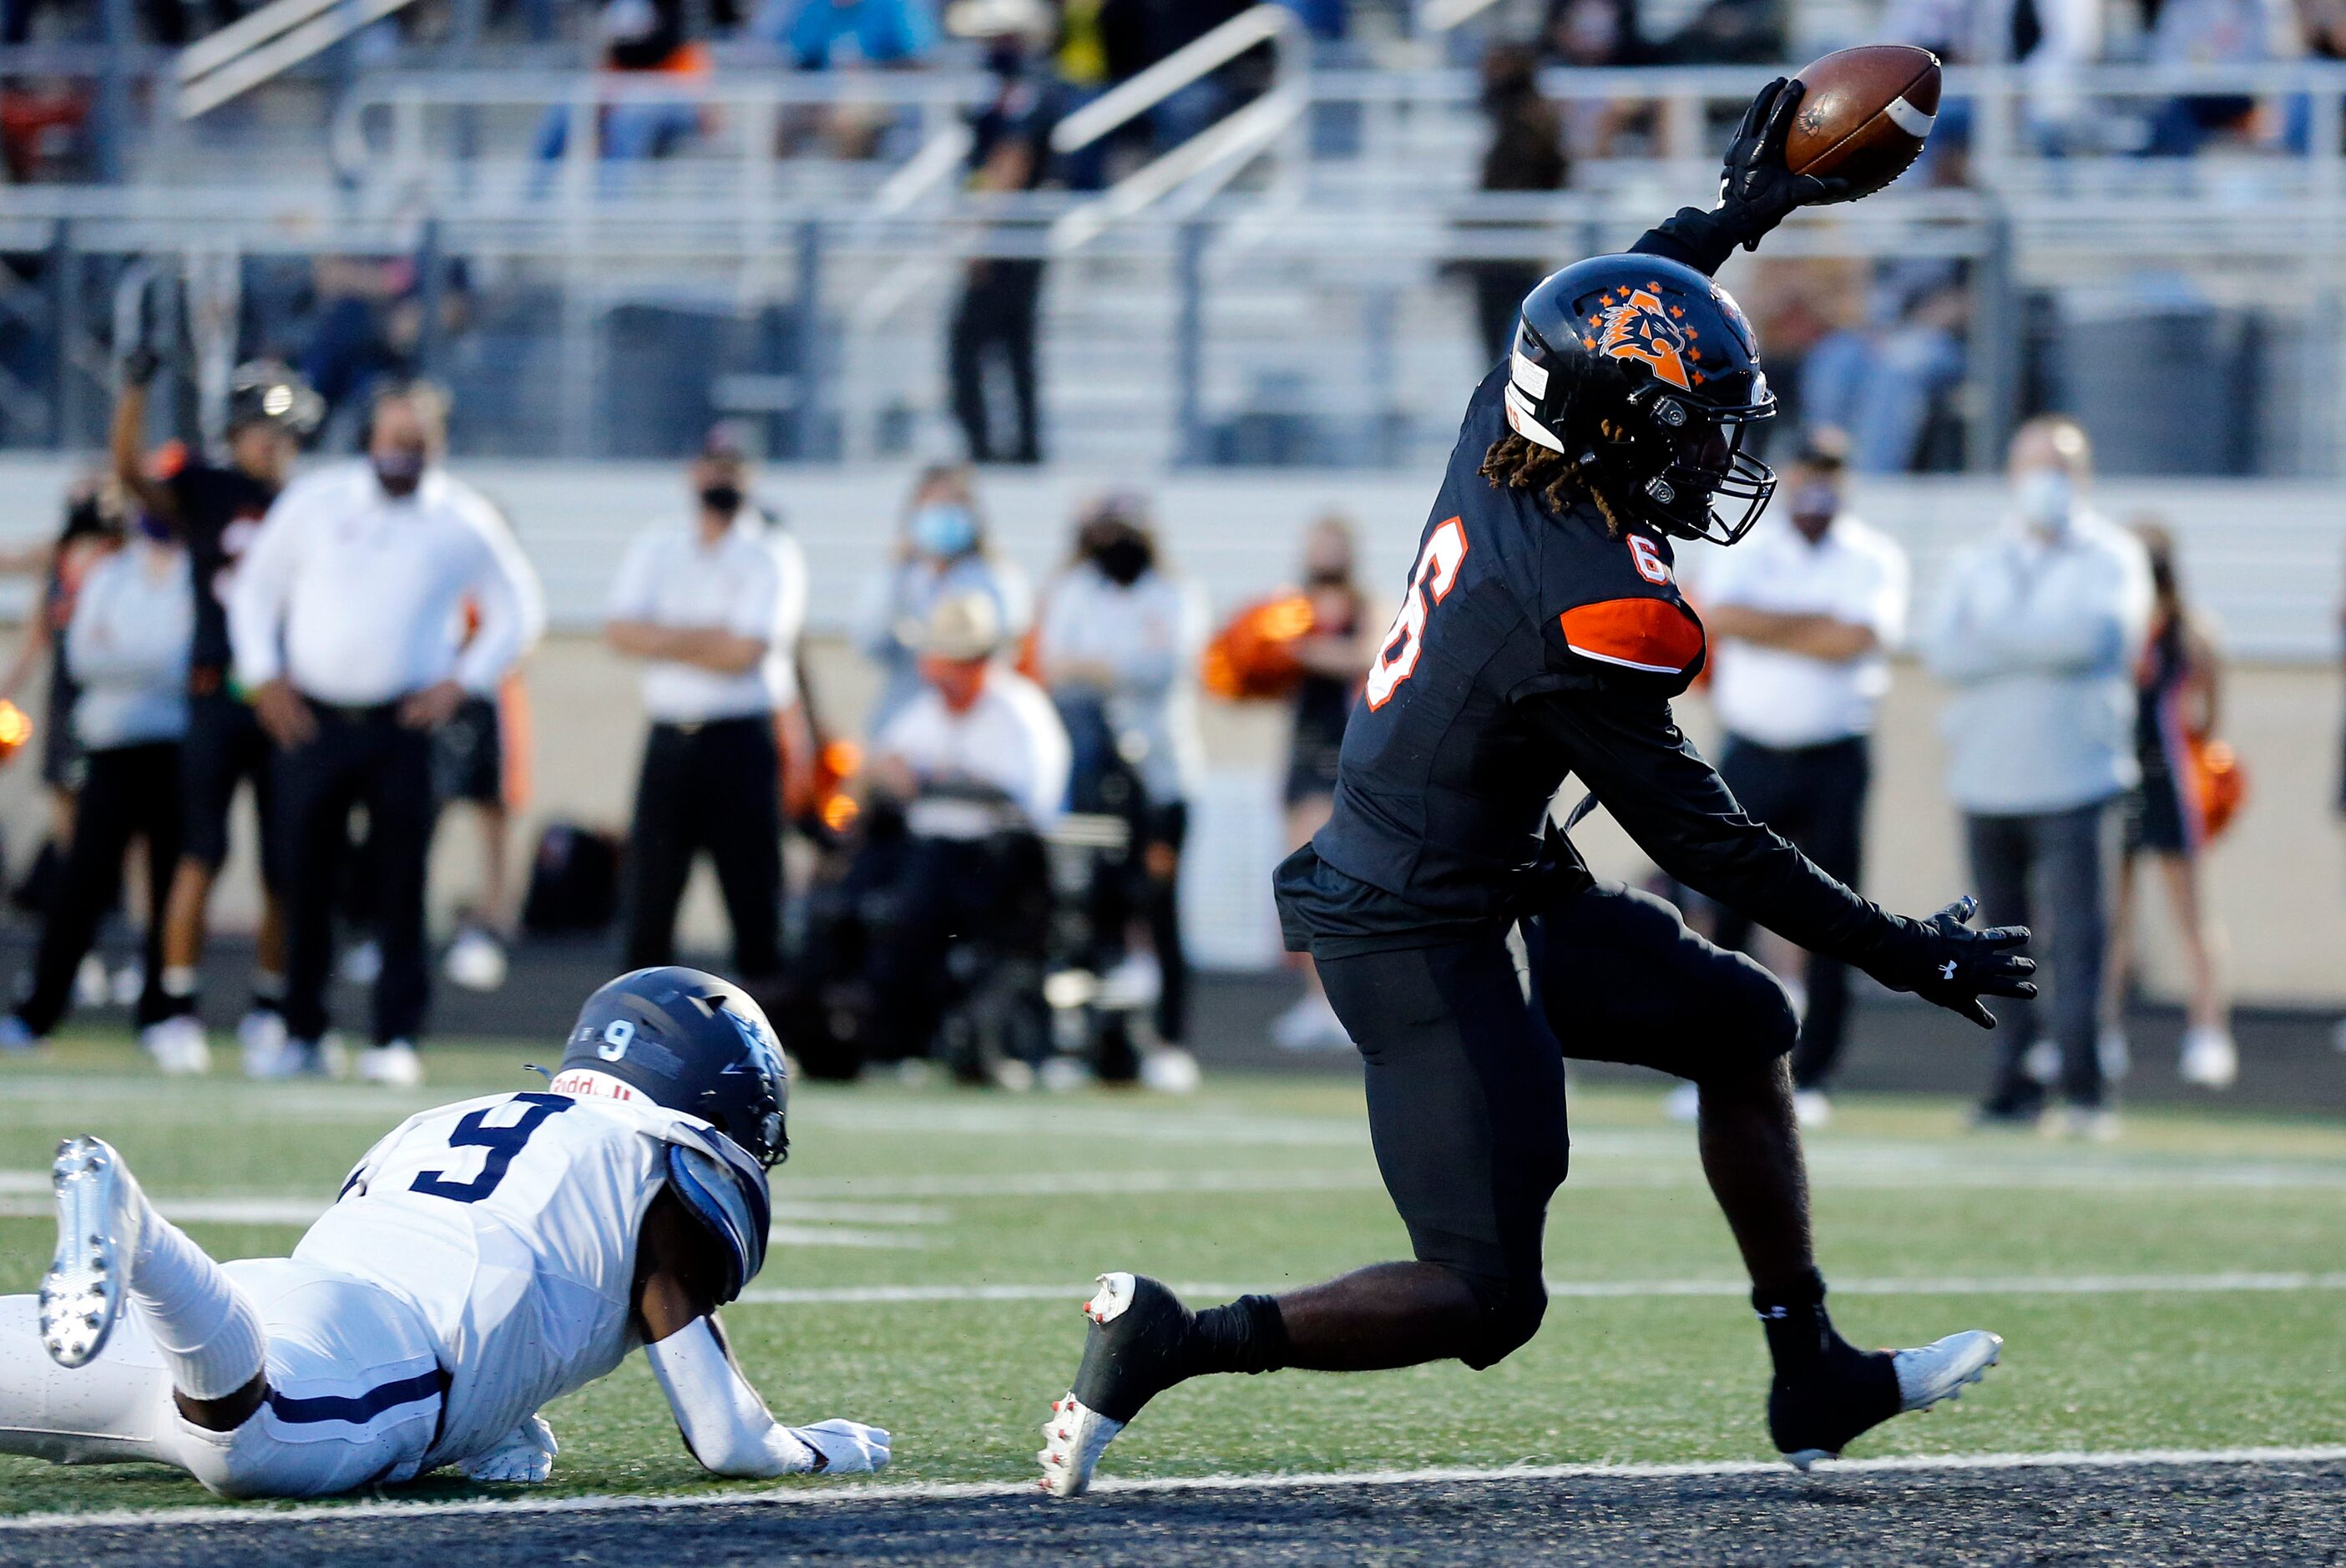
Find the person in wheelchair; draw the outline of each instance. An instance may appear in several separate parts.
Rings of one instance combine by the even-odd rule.
[[[861,926],[860,953],[833,952],[861,974],[862,1059],[903,1061],[930,1055],[942,1032],[988,1030],[995,1040],[949,1039],[947,1055],[964,1075],[981,1075],[1004,1060],[1031,1064],[1048,1046],[1048,1021],[1039,998],[1054,898],[1042,834],[1062,812],[1070,769],[1070,740],[1042,689],[998,662],[1003,629],[992,598],[974,592],[945,599],[933,611],[920,641],[921,692],[874,737],[867,789],[877,808],[865,815],[876,826],[859,845],[828,903]]]

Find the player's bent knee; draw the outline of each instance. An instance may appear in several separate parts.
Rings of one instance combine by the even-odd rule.
[[[1475,1342],[1459,1359],[1472,1369],[1482,1370],[1499,1362],[1533,1339],[1542,1323],[1548,1301],[1543,1283],[1535,1278],[1525,1280],[1473,1282],[1481,1313]]]
[[[1700,1083],[1734,1077],[1766,1069],[1792,1052],[1799,1038],[1800,1020],[1788,990],[1768,969],[1739,954],[1725,954],[1715,992],[1719,1003],[1700,1033],[1707,1047],[1688,1076]]]

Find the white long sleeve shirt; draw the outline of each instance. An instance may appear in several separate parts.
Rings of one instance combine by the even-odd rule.
[[[80,588],[66,635],[67,659],[81,687],[71,718],[76,736],[85,748],[95,751],[181,738],[187,729],[189,667],[195,614],[193,579],[186,551],[141,539],[100,560],[90,569]]]
[[[1192,799],[1202,785],[1205,761],[1194,704],[1195,667],[1208,633],[1203,605],[1187,585],[1152,569],[1130,585],[1119,585],[1088,562],[1073,566],[1050,586],[1039,622],[1038,651],[1046,670],[1061,661],[1097,664],[1113,673],[1114,686],[1101,695],[1118,750],[1136,769],[1153,802],[1170,803]]]
[[[1940,721],[1949,756],[1948,791],[1962,809],[1980,815],[2031,814],[2066,810],[2111,799],[2137,780],[2133,667],[2145,636],[2153,596],[2147,562],[2141,545],[2121,528],[2082,508],[2064,536],[2048,543],[2011,524],[1952,564],[1921,645],[1930,672],[1953,688]]]
[[[537,578],[496,510],[470,487],[434,467],[410,497],[389,496],[364,461],[341,464],[297,482],[277,500],[243,558],[229,600],[230,629],[239,679],[250,688],[282,676],[299,691],[320,701],[353,707],[382,705],[451,677],[475,694],[489,695],[544,631],[546,608]],[[468,600],[477,611],[478,626],[466,640],[464,609]]]

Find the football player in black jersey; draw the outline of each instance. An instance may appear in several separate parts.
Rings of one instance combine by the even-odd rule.
[[[1701,669],[1705,633],[1674,582],[1673,539],[1734,543],[1767,504],[1774,476],[1742,443],[1772,408],[1749,325],[1710,274],[1798,207],[1846,197],[1845,188],[1786,170],[1780,148],[1800,90],[1779,80],[1756,98],[1729,149],[1719,207],[1679,211],[1625,254],[1595,258],[1551,275],[1525,300],[1512,354],[1474,391],[1399,613],[1346,730],[1332,820],[1278,871],[1277,888],[1289,945],[1312,952],[1333,1004],[1363,1056],[1372,1142],[1416,1256],[1279,1297],[1255,1296],[1194,1314],[1158,1281],[1126,1272],[1103,1276],[1077,1379],[1046,1426],[1045,1488],[1062,1496],[1083,1491],[1106,1444],[1158,1392],[1199,1372],[1393,1368],[1448,1358],[1487,1368],[1528,1340],[1542,1320],[1545,1208],[1567,1170],[1565,1058],[1626,1062],[1670,1071],[1700,1087],[1699,1157],[1747,1266],[1775,1370],[1766,1409],[1776,1447],[1802,1469],[1900,1411],[1923,1409],[1984,1374],[2002,1341],[1975,1329],[1915,1350],[1861,1352],[1832,1329],[1812,1250],[1804,1168],[1786,1061],[1798,1024],[1783,987],[1759,964],[1696,936],[1667,902],[1592,877],[1549,813],[1570,775],[1672,876],[1791,940],[1992,1026],[1982,995],[2030,995],[2025,930],[1969,931],[1970,900],[1919,921],[1870,905],[1748,815],[1673,724],[1669,703]],[[1506,938],[1521,932],[1530,983],[1520,983]]]
[[[271,359],[240,365],[230,378],[222,464],[192,456],[166,474],[149,472],[143,448],[148,407],[147,386],[160,363],[153,351],[142,345],[127,353],[111,435],[114,473],[141,510],[175,528],[189,552],[197,607],[189,681],[189,723],[181,755],[182,850],[164,914],[164,1017],[142,1032],[142,1041],[168,1073],[202,1072],[209,1066],[209,1047],[197,1012],[197,976],[210,889],[228,851],[228,819],[239,783],[250,780],[266,833],[270,744],[243,695],[233,688],[224,595],[238,560],[290,474],[302,439],[317,427],[324,409],[321,398],[295,371]],[[273,1060],[282,1041],[283,928],[279,905],[266,876],[252,1005],[240,1029],[249,1060]]]

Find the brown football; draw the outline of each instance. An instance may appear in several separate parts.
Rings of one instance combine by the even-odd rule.
[[[1795,173],[1840,178],[1851,183],[1844,200],[1872,194],[1892,182],[1916,160],[1934,121],[1941,97],[1941,63],[1930,51],[1904,45],[1875,45],[1836,51],[1808,66],[1795,79],[1805,88],[1785,146],[1787,166]]]

